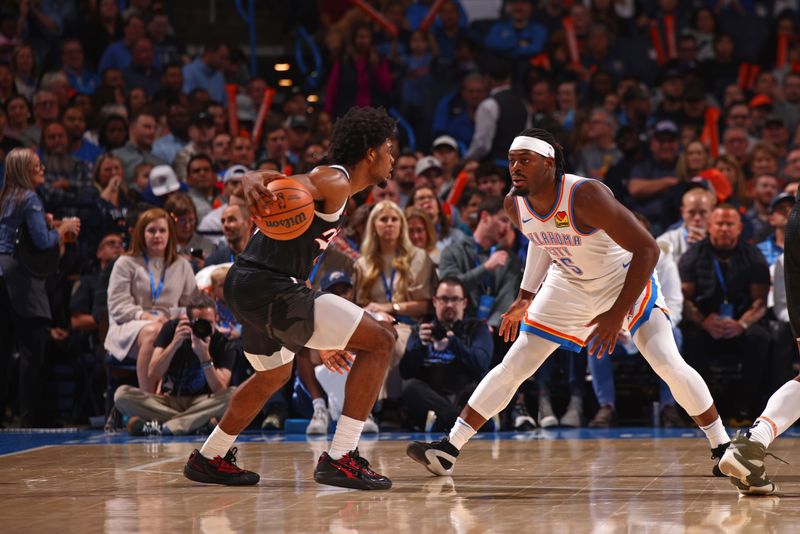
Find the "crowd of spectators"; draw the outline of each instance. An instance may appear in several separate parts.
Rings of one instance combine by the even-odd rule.
[[[226,272],[254,231],[239,182],[248,169],[302,174],[327,161],[333,123],[352,106],[382,106],[399,119],[393,181],[350,199],[345,224],[313,270],[309,283],[347,297],[370,311],[395,316],[398,336],[390,369],[368,428],[447,429],[477,382],[505,353],[509,345],[496,335],[502,314],[517,292],[528,244],[501,206],[510,186],[505,157],[512,138],[527,126],[550,130],[565,149],[568,171],[603,181],[657,238],[663,252],[657,269],[682,354],[710,384],[725,419],[742,424],[760,412],[768,393],[792,375],[799,362],[786,312],[782,254],[786,219],[800,181],[800,6],[797,1],[715,0],[445,0],[435,18],[423,23],[432,0],[375,0],[381,24],[346,0],[304,1],[280,13],[288,46],[300,20],[309,26],[322,60],[316,88],[293,67],[291,87],[277,87],[275,76],[249,72],[233,34],[188,44],[173,29],[168,3],[152,0],[24,0],[0,3],[0,324],[0,418],[5,426],[84,424],[103,402],[76,407],[69,416],[55,410],[56,366],[73,365],[77,390],[109,395],[133,432],[206,432],[221,414],[231,391],[252,373],[240,349],[241,328],[225,304],[222,289]],[[621,420],[640,423],[657,401],[659,423],[674,427],[688,423],[664,385],[637,364],[629,333],[622,331],[616,354],[599,361],[560,350],[519,393],[493,428],[526,429],[538,426],[610,426]],[[342,382],[327,373],[312,350],[297,355],[296,379],[266,405],[256,425],[281,429],[289,416],[311,418],[308,433],[324,433],[341,408]],[[127,364],[136,369],[133,383],[106,392],[103,368]],[[256,124],[262,102],[272,101],[264,124]],[[628,411],[616,406],[617,393],[632,401]]]

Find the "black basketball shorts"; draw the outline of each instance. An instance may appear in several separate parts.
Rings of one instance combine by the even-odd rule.
[[[254,369],[260,371],[274,369],[292,361],[295,353],[304,347],[321,350],[328,349],[344,349],[361,321],[364,310],[353,303],[338,296],[308,288],[303,281],[274,272],[233,265],[226,278],[224,288],[225,301],[235,316],[243,325],[242,338],[244,352]]]

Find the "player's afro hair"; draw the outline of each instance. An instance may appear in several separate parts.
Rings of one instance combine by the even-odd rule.
[[[396,128],[396,122],[381,108],[363,107],[359,108],[353,107],[334,124],[331,140],[330,156],[332,163],[352,167],[364,159],[369,148],[377,149],[388,139],[395,136]]]
[[[518,134],[519,136],[532,137],[545,141],[553,146],[555,154],[555,176],[556,180],[560,180],[565,172],[566,168],[565,158],[563,148],[557,141],[555,137],[548,131],[536,128],[529,128]]]

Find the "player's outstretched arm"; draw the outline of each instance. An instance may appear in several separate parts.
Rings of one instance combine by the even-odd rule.
[[[612,353],[616,344],[617,335],[622,326],[626,314],[644,289],[652,274],[658,260],[660,250],[655,240],[635,218],[631,212],[615,199],[607,187],[598,182],[588,181],[580,185],[574,192],[574,208],[575,224],[583,231],[590,231],[594,228],[604,230],[612,240],[633,254],[622,290],[610,309],[594,318],[588,325],[597,325],[587,340],[588,353],[601,357],[605,352]]]

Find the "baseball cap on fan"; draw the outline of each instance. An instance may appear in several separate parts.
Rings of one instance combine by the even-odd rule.
[[[653,131],[653,137],[670,137],[674,138],[679,136],[679,130],[677,125],[673,121],[669,120],[662,120],[655,124]]]
[[[458,151],[458,144],[456,140],[452,136],[446,135],[441,135],[434,140],[432,146],[432,150],[436,150],[437,148],[446,146]]]
[[[783,202],[794,204],[796,200],[795,196],[790,193],[782,192],[775,196],[770,203],[769,208],[769,213],[774,213],[775,209]]]
[[[237,164],[233,165],[226,170],[223,176],[223,183],[227,183],[233,180],[237,181],[241,181],[245,174],[248,172],[248,168],[243,165]]]
[[[320,289],[323,291],[328,291],[332,287],[337,284],[344,284],[348,285],[352,287],[353,284],[351,278],[343,271],[337,271],[330,271],[323,279],[320,285]]]
[[[417,161],[415,168],[415,172],[416,176],[421,176],[427,171],[433,169],[437,169],[440,171],[442,170],[442,166],[440,161],[436,157],[432,156],[426,156]]]
[[[180,184],[174,171],[169,165],[158,165],[151,169],[148,179],[150,188],[154,195],[160,197],[180,189]]]

